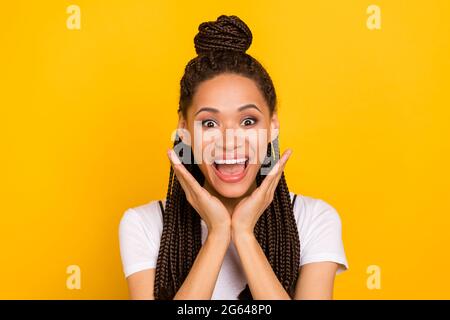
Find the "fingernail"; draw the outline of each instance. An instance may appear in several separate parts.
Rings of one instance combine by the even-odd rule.
[[[292,154],[292,150],[290,149],[288,149],[284,155],[284,160],[287,160],[290,156]]]
[[[174,164],[181,164],[181,161],[180,160],[173,149],[170,150],[171,160],[172,160]]]

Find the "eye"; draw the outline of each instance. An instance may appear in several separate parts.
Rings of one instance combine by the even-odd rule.
[[[203,120],[202,122],[202,126],[209,128],[211,128],[215,127],[216,123],[215,121],[209,119],[207,120]]]
[[[256,122],[256,120],[252,118],[247,118],[243,120],[241,124],[245,126],[249,126],[255,124]]]

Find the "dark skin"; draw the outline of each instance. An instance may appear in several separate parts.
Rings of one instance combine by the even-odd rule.
[[[205,177],[205,183],[202,187],[181,163],[172,150],[168,150],[168,156],[175,173],[186,194],[187,199],[203,219],[208,227],[208,235],[188,275],[174,299],[211,299],[219,271],[229,244],[232,240],[238,252],[247,281],[254,299],[291,299],[277,278],[253,233],[253,229],[260,216],[271,203],[278,182],[292,153],[292,149],[286,149],[280,159],[260,186],[256,187],[255,178],[260,168],[260,163],[249,164],[249,169],[244,179],[236,183],[223,182],[215,176],[212,166],[205,161],[199,166]],[[265,129],[268,133],[265,144],[272,140],[279,125],[276,113],[272,114],[258,88],[252,80],[242,76],[230,74],[224,74],[205,81],[199,86],[185,118],[180,116],[178,127],[188,131],[190,137],[194,137],[194,121],[202,121],[209,124],[204,130],[214,127],[223,130],[227,128],[242,128]],[[333,262],[320,262],[303,265],[297,285],[294,299],[331,299],[335,275],[338,265]],[[131,299],[153,299],[153,285],[155,269],[148,269],[134,274],[128,277]],[[258,153],[257,142],[250,138],[242,142],[250,158]],[[195,142],[186,137],[182,137],[183,141],[195,148]],[[203,150],[210,141],[201,140],[200,150]],[[252,103],[256,108],[239,109]],[[221,145],[225,150],[228,146],[225,140]]]

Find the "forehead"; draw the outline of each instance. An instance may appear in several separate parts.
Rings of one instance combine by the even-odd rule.
[[[235,111],[241,106],[248,104],[256,104],[260,110],[264,112],[268,112],[268,107],[262,94],[253,80],[241,75],[233,74],[221,74],[211,79],[204,81],[199,85],[193,98],[191,110],[190,111],[194,113],[199,109],[203,107],[212,107],[218,109],[222,112]]]

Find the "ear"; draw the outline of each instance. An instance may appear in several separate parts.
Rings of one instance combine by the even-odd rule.
[[[179,116],[177,128],[177,132],[176,132],[184,144],[189,145],[191,144],[190,134],[188,130],[187,129],[187,122],[185,118],[180,113]]]
[[[276,112],[274,112],[272,118],[271,117],[270,132],[270,141],[267,142],[270,142],[274,140],[278,137],[279,133],[279,122],[278,117]]]

